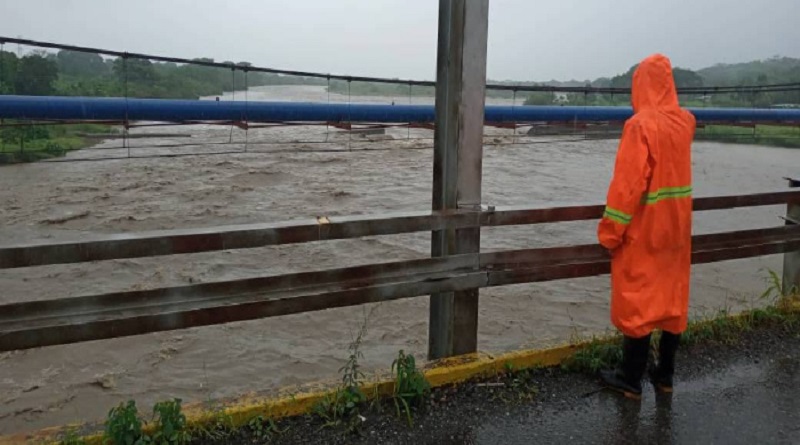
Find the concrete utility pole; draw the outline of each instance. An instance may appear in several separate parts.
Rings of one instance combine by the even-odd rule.
[[[483,131],[485,99],[488,20],[489,0],[440,0],[439,17],[433,186],[433,211],[451,211],[455,210],[480,212],[481,202]],[[429,358],[434,359],[477,351],[478,288],[462,291],[431,295],[429,333]],[[480,228],[436,231],[432,233],[432,255],[436,257],[458,254],[475,254],[475,268],[479,268]]]

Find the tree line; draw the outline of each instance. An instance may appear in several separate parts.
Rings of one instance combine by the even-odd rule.
[[[774,57],[769,59],[735,64],[720,64],[694,71],[677,67],[672,70],[677,88],[686,88],[710,86],[749,86],[794,83],[800,83],[800,59],[784,57]],[[706,95],[682,95],[680,99],[682,104],[687,106],[750,107],[769,107],[779,105],[791,105],[800,106],[800,91],[787,91],[783,92],[755,93],[746,92]],[[581,105],[620,105],[629,103],[629,95],[591,94],[577,94],[557,95],[545,92],[529,94],[524,104],[531,105],[549,105],[559,102]],[[593,81],[586,81],[584,86],[597,87],[630,88],[634,71],[638,65],[634,65],[626,72],[610,78],[599,78]],[[569,86],[580,86],[574,82]]]
[[[311,85],[328,86],[331,92],[352,96],[375,95],[392,97],[417,96],[434,96],[434,87],[415,86],[409,89],[408,85],[345,81],[282,75],[185,64],[154,62],[139,59],[105,58],[96,54],[61,50],[57,53],[38,51],[19,56],[11,51],[0,51],[0,94],[85,96],[195,99],[204,96],[218,96],[225,92],[243,90],[247,87],[270,85]],[[719,64],[696,71],[675,67],[674,72],[677,87],[758,85],[800,82],[800,59],[774,57],[766,60],[735,64]],[[528,105],[572,104],[577,105],[623,105],[629,102],[628,95],[534,92],[536,93],[488,90],[487,97],[514,98]],[[681,103],[691,106],[745,106],[766,107],[784,104],[800,104],[800,90],[787,92],[718,94],[711,96],[681,96]],[[625,72],[610,78],[599,78],[593,81],[548,82],[539,84],[532,82],[499,82],[511,85],[581,86],[629,88],[636,65]],[[247,62],[223,62],[243,68],[251,65]],[[209,57],[194,60],[213,62]]]
[[[220,95],[226,92],[243,90],[247,87],[270,85],[305,84],[325,85],[325,80],[256,72],[248,72],[238,69],[220,68],[186,64],[166,63],[130,58],[105,58],[96,54],[61,50],[57,53],[35,52],[21,56],[9,51],[0,52],[0,94],[84,96],[162,98],[196,99],[200,97]],[[223,62],[240,67],[251,66],[248,62]],[[201,58],[195,60],[213,63],[213,59]]]

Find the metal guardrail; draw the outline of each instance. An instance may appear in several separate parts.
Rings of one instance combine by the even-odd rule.
[[[0,305],[0,351],[4,351],[111,338],[262,318],[477,288],[590,276],[609,273],[609,260],[598,245],[573,246],[452,255],[434,258],[153,289]],[[603,206],[592,205],[533,209],[525,208],[491,209],[475,211],[406,213],[380,218],[358,217],[327,218],[289,223],[247,225],[193,230],[174,230],[125,235],[115,235],[83,242],[21,245],[0,247],[0,269],[180,254],[437,230],[548,223],[596,219],[602,214]],[[800,225],[790,224],[771,228],[699,235],[693,237],[692,262],[702,263],[788,252],[800,251]],[[791,212],[800,205],[800,190],[783,192],[700,198],[694,200],[695,211],[787,204]]]

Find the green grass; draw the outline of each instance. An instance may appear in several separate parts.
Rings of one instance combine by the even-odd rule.
[[[86,441],[77,433],[75,429],[69,429],[64,433],[63,437],[59,443],[59,445],[86,445]]]
[[[589,344],[577,351],[569,358],[562,363],[561,368],[569,372],[595,374],[601,370],[614,367],[622,361],[621,336],[617,335],[610,338],[593,337]]]
[[[775,305],[749,310],[735,316],[730,315],[727,310],[721,310],[711,316],[698,318],[689,322],[687,329],[681,336],[681,343],[682,347],[690,346],[703,343],[721,343],[728,344],[735,343],[740,334],[760,327],[772,327],[790,330],[796,330],[800,325],[800,312],[789,303],[789,298],[778,301]],[[592,375],[596,374],[602,369],[614,368],[622,361],[621,335],[610,337],[604,338],[600,337],[594,338],[584,347],[579,350],[562,364],[562,369],[569,372],[583,373]],[[654,334],[652,340],[655,345],[658,340],[658,334]]]
[[[49,125],[37,126],[37,131],[30,131],[31,127],[10,127],[0,130],[0,165],[7,164],[33,162],[63,156],[70,151],[82,149],[100,142],[95,139],[88,139],[79,135],[83,133],[113,133],[117,130],[105,125],[93,124],[78,124],[76,125]]]
[[[66,136],[49,139],[41,139],[25,142],[24,146],[14,146],[7,144],[0,146],[0,164],[8,164],[32,162],[63,156],[70,151],[84,148],[92,144],[81,137],[73,136]]]
[[[187,434],[192,438],[198,439],[202,441],[222,441],[226,440],[235,434],[234,421],[232,417],[225,411],[223,406],[218,405],[211,408],[211,421],[206,423],[201,423],[187,428]]]
[[[800,148],[800,128],[796,127],[782,126],[758,125],[754,128],[719,125],[709,125],[704,128],[698,129],[695,138],[698,140],[705,140],[743,144],[765,145],[772,146],[792,148]]]

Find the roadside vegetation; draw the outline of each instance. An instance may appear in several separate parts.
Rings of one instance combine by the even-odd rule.
[[[364,358],[360,347],[366,334],[367,315],[348,348],[347,360],[340,370],[340,384],[314,405],[310,413],[300,417],[307,419],[303,425],[329,430],[343,438],[364,433],[363,426],[369,417],[392,415],[410,428],[415,427],[414,419],[445,399],[455,388],[440,388],[434,391],[413,356],[401,350],[391,365],[391,391],[378,392],[378,385],[366,385],[360,362]],[[134,401],[125,402],[111,409],[105,423],[102,438],[90,438],[90,442],[111,445],[173,445],[213,443],[274,443],[292,427],[291,419],[279,420],[269,415],[255,414],[245,419],[234,419],[222,406],[213,408],[204,417],[204,421],[190,424],[183,412],[180,398],[156,403],[147,419],[139,412]],[[713,344],[735,344],[741,334],[758,329],[773,329],[795,334],[800,326],[800,289],[784,289],[777,274],[768,270],[766,289],[760,297],[762,305],[736,315],[724,310],[691,321],[681,340],[682,347]],[[516,368],[508,362],[500,373],[471,381],[473,388],[486,388],[491,399],[508,405],[533,401],[539,394],[536,379],[543,370],[538,367]],[[616,366],[622,357],[620,336],[585,339],[573,338],[581,347],[560,366],[561,371],[594,375],[601,369]],[[79,445],[89,443],[75,428],[65,429],[60,444]],[[658,342],[657,334],[652,341]]]

